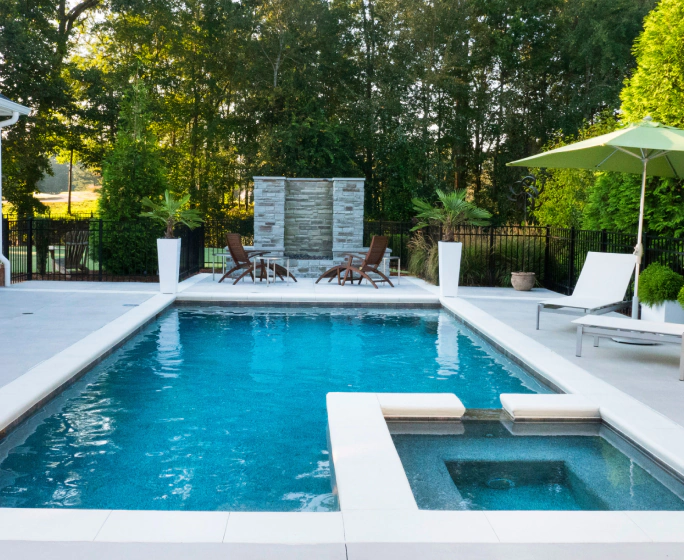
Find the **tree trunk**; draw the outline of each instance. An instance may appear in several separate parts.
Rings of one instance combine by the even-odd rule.
[[[68,178],[68,206],[67,210],[69,215],[71,215],[72,188],[73,170],[73,155],[74,149],[73,151],[73,147],[70,152],[70,158]]]

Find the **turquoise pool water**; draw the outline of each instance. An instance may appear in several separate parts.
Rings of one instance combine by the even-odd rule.
[[[325,394],[332,391],[455,392],[468,407],[499,407],[499,393],[546,391],[536,381],[495,352],[446,313],[437,310],[307,309],[183,307],[170,310],[0,443],[0,507],[52,507],[258,511],[335,510],[327,448]]]
[[[453,427],[453,434],[401,433],[401,428],[392,428],[394,441],[418,505],[421,509],[442,510],[684,510],[684,485],[606,427],[595,424],[532,424],[522,425],[492,421],[484,422],[468,421]],[[434,424],[429,430],[437,431],[439,427]]]

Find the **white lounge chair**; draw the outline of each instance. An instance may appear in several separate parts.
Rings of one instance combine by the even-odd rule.
[[[577,327],[576,356],[581,357],[582,351],[582,340],[584,333],[594,336],[594,347],[598,347],[600,338],[611,338],[616,336],[622,338],[648,341],[662,343],[671,343],[681,345],[682,349],[680,360],[680,380],[684,381],[684,324],[666,323],[638,320],[629,318],[613,317],[586,316],[572,321]]]
[[[540,315],[542,311],[566,314],[603,314],[620,309],[629,305],[629,301],[625,300],[625,295],[635,268],[635,257],[631,254],[624,254],[588,252],[586,260],[572,295],[540,301],[537,308],[536,329],[539,331]]]

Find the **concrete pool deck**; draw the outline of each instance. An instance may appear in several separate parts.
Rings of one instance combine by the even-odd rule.
[[[0,555],[15,558],[165,557],[232,558],[473,558],[540,559],[545,558],[684,558],[684,512],[413,512],[406,518],[400,511],[362,510],[347,512],[304,514],[201,512],[141,512],[88,510],[0,509]],[[320,284],[305,279],[290,285],[218,284],[208,275],[197,275],[184,283],[177,297],[159,295],[156,284],[29,282],[0,290],[0,317],[7,317],[1,340],[14,371],[0,387],[0,416],[22,395],[34,394],[43,386],[57,387],[75,366],[81,367],[126,338],[176,300],[180,302],[205,301],[228,304],[410,304],[437,305],[441,302],[433,287],[405,277],[398,288]],[[656,412],[666,413],[682,400],[666,380],[657,392],[642,371],[654,347],[634,347],[630,352],[641,352],[635,366],[623,353],[613,350],[610,358],[622,364],[604,372],[600,352],[612,349],[600,347],[574,362],[574,328],[565,333],[562,322],[572,318],[542,315],[542,328],[550,327],[546,334],[534,331],[534,302],[554,294],[544,291],[521,294],[508,290],[463,287],[459,300],[441,301],[461,318],[504,346],[523,355],[527,351],[561,383],[581,381],[601,390],[596,394],[610,406],[618,404],[616,417],[631,413],[623,405],[630,402],[607,384],[614,385],[606,376],[613,375],[617,384],[620,371],[629,370],[636,399],[640,390],[653,389],[651,409],[638,402],[636,407],[650,418],[647,431],[658,423],[663,451],[684,458],[684,438],[678,439],[681,428]],[[54,321],[57,326],[52,346],[41,345],[41,325],[50,326]],[[669,358],[662,360],[660,377],[667,379]],[[670,374],[677,384],[678,371],[676,359]],[[33,306],[33,316],[23,316],[23,310]],[[80,314],[90,309],[94,316],[90,320]],[[514,310],[508,318],[505,310],[518,308],[518,318]],[[564,355],[566,338],[570,356]],[[26,318],[37,318],[32,327]]]
[[[573,316],[550,313],[541,313],[540,330],[535,330],[536,306],[538,301],[556,295],[548,290],[536,289],[530,292],[518,292],[504,288],[465,288],[460,289],[459,296],[499,320],[543,345],[564,358],[656,410],[684,427],[684,382],[678,380],[680,349],[677,345],[663,344],[648,346],[618,343],[610,339],[601,339],[599,348],[593,348],[590,337],[586,335],[581,358],[575,356],[575,344],[576,326],[572,324]]]

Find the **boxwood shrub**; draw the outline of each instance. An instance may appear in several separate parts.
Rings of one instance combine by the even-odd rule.
[[[650,306],[656,306],[668,301],[672,301],[677,300],[684,285],[684,276],[672,271],[669,267],[656,263],[652,263],[639,275],[639,298],[641,302]]]

